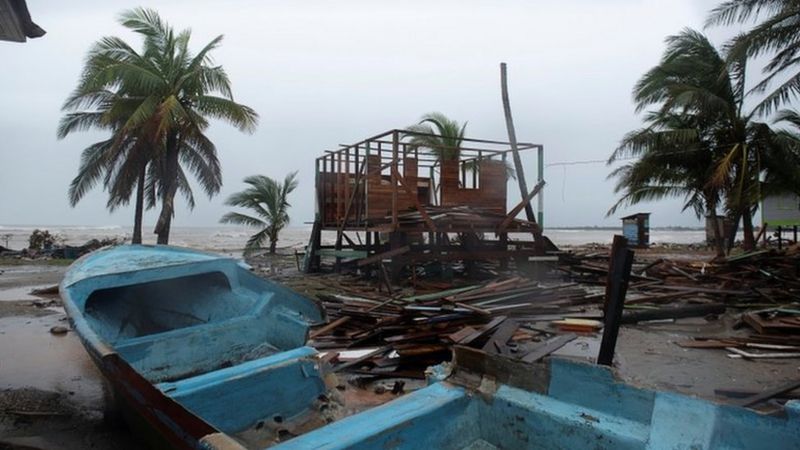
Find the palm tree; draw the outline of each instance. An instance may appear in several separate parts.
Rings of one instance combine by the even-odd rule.
[[[282,183],[262,175],[249,176],[243,181],[250,186],[242,191],[232,195],[225,201],[226,205],[250,209],[256,215],[249,215],[236,212],[229,212],[222,217],[220,222],[242,225],[250,227],[260,228],[259,232],[250,237],[246,243],[245,255],[264,247],[262,245],[269,239],[269,252],[274,255],[280,231],[289,224],[290,219],[287,210],[291,206],[288,202],[288,195],[299,185],[295,178],[298,172],[292,172],[286,176]]]
[[[773,123],[790,127],[778,130],[773,135],[773,145],[769,146],[772,151],[768,158],[764,158],[765,164],[769,165],[767,172],[763,179],[762,195],[765,197],[771,195],[779,195],[789,193],[794,193],[800,195],[800,115],[797,111],[785,109],[777,112]]]
[[[114,103],[107,108],[114,113],[124,111],[126,119],[120,127],[125,134],[135,133],[149,149],[147,168],[139,167],[140,180],[142,171],[153,176],[147,184],[149,204],[161,201],[161,210],[155,229],[159,244],[168,244],[171,224],[175,209],[174,197],[180,190],[191,200],[188,180],[182,164],[198,179],[200,185],[209,197],[218,193],[221,186],[221,173],[215,146],[204,134],[209,125],[209,119],[220,119],[228,122],[245,132],[253,132],[257,123],[257,114],[250,108],[234,101],[230,81],[223,68],[214,64],[209,53],[220,45],[223,36],[216,37],[195,55],[189,50],[190,30],[175,32],[154,10],[138,8],[121,14],[120,24],[143,37],[143,49],[139,53],[119,37],[102,38],[93,48],[76,92],[94,93],[114,90],[125,98],[125,102]],[[91,107],[99,104],[93,95],[81,97],[71,103]]]
[[[146,168],[149,161],[149,147],[145,140],[138,138],[133,131],[123,129],[124,123],[132,112],[129,108],[132,103],[130,99],[119,90],[115,92],[104,89],[85,89],[80,86],[69,97],[63,108],[67,113],[60,121],[57,134],[58,138],[62,139],[74,132],[95,128],[104,131],[109,130],[113,133],[110,138],[91,145],[83,150],[78,173],[71,183],[68,193],[70,205],[74,207],[102,178],[104,187],[109,193],[108,208],[112,211],[123,205],[127,205],[135,187],[136,194],[132,243],[139,245],[142,241],[142,225],[144,190]],[[85,71],[96,62],[92,61],[96,55],[91,51]]]
[[[733,60],[738,60],[771,54],[771,59],[764,68],[767,77],[753,88],[752,92],[763,93],[776,78],[789,73],[789,77],[762,100],[756,109],[760,112],[768,114],[780,105],[800,94],[800,29],[800,2],[793,0],[730,0],[724,2],[712,10],[706,22],[706,26],[721,25],[730,25],[734,23],[743,23],[763,17],[751,30],[733,39],[730,44],[729,57]]]
[[[411,138],[409,142],[414,146],[429,148],[440,160],[449,159],[458,159],[463,140],[467,123],[466,121],[463,125],[439,112],[432,112],[424,115],[418,124],[410,126],[406,130],[412,133]]]
[[[618,178],[614,192],[623,194],[607,213],[609,217],[621,207],[645,201],[654,201],[669,197],[684,197],[683,211],[690,209],[700,218],[709,214],[716,223],[716,211],[720,201],[721,190],[706,182],[713,173],[715,153],[711,142],[700,133],[701,124],[697,123],[697,117],[690,115],[663,115],[651,112],[646,120],[648,126],[630,133],[624,137],[620,145],[609,159],[608,164],[636,157],[635,161],[622,165],[610,173],[608,178]],[[725,252],[722,238],[719,232],[719,225],[715,223],[715,246],[718,256],[724,256]]]
[[[717,50],[703,34],[688,28],[679,34],[667,38],[667,48],[660,63],[644,75],[633,90],[638,112],[653,105],[657,107],[648,118],[652,131],[666,131],[671,129],[676,117],[681,125],[691,125],[689,129],[680,127],[673,129],[672,144],[686,145],[689,141],[680,142],[677,137],[685,139],[693,137],[694,145],[686,149],[710,153],[706,168],[714,168],[701,180],[687,178],[682,184],[699,192],[708,190],[710,198],[720,194],[725,198],[724,207],[734,223],[742,221],[745,240],[744,247],[750,250],[754,245],[752,214],[761,196],[759,180],[769,166],[762,163],[772,152],[771,130],[766,124],[754,121],[755,111],[744,113],[746,58],[733,61]],[[706,201],[707,212],[715,215],[711,202]],[[656,172],[665,169],[656,165],[648,169]],[[659,149],[646,146],[643,153]],[[696,175],[702,175],[703,171],[691,171]],[[653,173],[654,180],[663,175]],[[629,188],[638,187],[633,182]],[[636,196],[631,196],[629,200],[636,200]]]

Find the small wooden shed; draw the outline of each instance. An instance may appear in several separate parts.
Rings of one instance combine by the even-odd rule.
[[[650,213],[637,213],[632,215],[620,218],[622,219],[623,236],[628,239],[630,247],[645,248],[649,247],[649,219]]]

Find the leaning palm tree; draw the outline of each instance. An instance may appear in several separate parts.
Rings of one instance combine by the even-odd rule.
[[[608,210],[607,215],[612,215],[621,207],[645,201],[653,201],[671,197],[682,197],[684,201],[683,210],[692,210],[699,219],[710,213],[716,222],[716,210],[720,203],[721,190],[707,182],[714,170],[715,153],[712,142],[700,133],[701,125],[696,116],[688,114],[663,115],[658,113],[650,113],[646,120],[648,125],[625,136],[619,146],[609,159],[608,164],[635,158],[635,160],[618,167],[609,174],[608,179],[616,178],[615,193],[622,193],[621,198]],[[718,256],[724,256],[725,252],[722,237],[719,232],[719,225],[715,224],[715,246]]]
[[[754,246],[752,215],[761,195],[759,181],[768,167],[762,160],[770,155],[770,127],[754,120],[756,111],[744,112],[746,58],[732,61],[716,49],[703,34],[687,28],[679,34],[667,38],[667,48],[660,63],[644,75],[634,88],[634,99],[639,111],[652,106],[655,110],[648,118],[651,127],[665,125],[674,116],[680,117],[683,123],[692,125],[691,130],[679,131],[684,134],[691,131],[700,145],[697,151],[710,152],[711,158],[706,168],[714,169],[706,176],[703,188],[695,184],[695,188],[715,190],[723,196],[725,209],[735,224],[742,220],[746,250]],[[650,170],[658,171],[667,169],[653,165]],[[654,150],[646,147],[645,152]],[[707,213],[716,214],[712,209]]]
[[[222,217],[220,222],[242,225],[261,229],[251,237],[246,242],[245,255],[262,248],[265,242],[269,240],[269,252],[274,255],[279,234],[289,223],[288,207],[292,206],[288,202],[288,196],[298,185],[296,178],[297,172],[293,172],[286,176],[282,183],[268,177],[260,175],[250,176],[243,180],[250,187],[232,195],[225,201],[226,205],[250,209],[255,215],[249,215],[236,212],[229,212]]]
[[[209,197],[218,193],[221,186],[221,173],[215,146],[204,134],[209,125],[209,119],[221,119],[246,132],[253,132],[257,123],[257,114],[250,108],[234,101],[230,81],[223,67],[213,64],[210,54],[223,40],[219,35],[194,55],[189,48],[190,30],[177,32],[152,10],[142,8],[124,12],[119,20],[122,25],[142,37],[143,45],[141,52],[136,50],[119,37],[102,38],[93,48],[76,92],[90,92],[116,91],[125,96],[126,102],[117,109],[116,103],[109,108],[113,111],[122,110],[129,113],[121,126],[123,133],[135,133],[150,149],[147,173],[154,176],[149,183],[150,205],[157,200],[162,204],[155,230],[158,244],[168,244],[171,224],[175,209],[175,196],[180,190],[190,197],[189,186],[184,167],[198,179],[200,185]],[[79,97],[74,103],[85,106],[97,106],[99,101],[90,96],[86,98]]]
[[[765,97],[757,107],[758,112],[769,113],[782,104],[786,103],[800,94],[800,2],[793,0],[730,0],[724,2],[712,10],[706,22],[706,26],[721,25],[728,25],[760,20],[747,32],[733,39],[730,44],[729,56],[733,61],[771,54],[771,58],[764,68],[765,78],[751,90],[757,93],[765,93],[776,78],[787,78],[783,82]]]
[[[115,92],[107,90],[82,89],[78,87],[70,96],[62,109],[69,111],[60,121],[57,135],[60,140],[72,133],[90,129],[112,132],[112,136],[108,139],[93,144],[83,150],[78,173],[71,183],[68,192],[70,205],[74,207],[102,178],[104,188],[110,195],[106,206],[112,211],[121,205],[127,205],[134,189],[136,193],[132,244],[142,243],[142,224],[145,177],[147,165],[149,161],[149,146],[145,140],[139,138],[134,130],[127,130],[122,126],[133,111],[129,107],[133,104],[130,98],[119,90]],[[91,53],[86,67],[93,65],[93,54]]]

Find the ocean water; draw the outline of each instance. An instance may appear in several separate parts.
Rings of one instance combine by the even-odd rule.
[[[34,229],[46,230],[59,236],[65,244],[79,246],[92,239],[114,238],[130,240],[132,227],[114,225],[102,226],[74,226],[0,225],[0,245],[15,249],[27,248],[28,238]],[[176,227],[172,229],[170,243],[175,245],[235,255],[240,254],[247,240],[255,231],[244,227],[228,226],[213,226],[211,227]],[[620,234],[622,230],[590,228],[545,228],[545,234],[558,246],[571,246],[595,243],[608,244],[612,242],[613,234]],[[706,233],[702,230],[650,229],[651,243],[658,244],[664,243],[687,244],[704,242]],[[307,244],[311,226],[292,226],[283,230],[277,247],[301,249]],[[336,232],[323,232],[323,243],[333,243]],[[143,237],[145,244],[154,244],[156,238],[154,234],[146,232]],[[528,235],[521,234],[511,238],[530,239]]]

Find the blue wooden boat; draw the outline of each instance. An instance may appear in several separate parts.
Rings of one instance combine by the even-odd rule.
[[[167,247],[125,246],[92,253],[73,264],[60,287],[67,311],[90,354],[113,385],[135,423],[155,432],[155,446],[223,450],[271,447],[281,449],[523,449],[580,448],[609,449],[763,449],[800,448],[800,402],[790,401],[780,416],[765,416],[744,408],[720,405],[683,395],[642,389],[619,382],[608,368],[555,358],[532,365],[457,346],[452,364],[432,367],[428,386],[386,404],[343,417],[326,413],[332,387],[315,350],[305,345],[309,325],[323,320],[316,304],[274,283],[258,278],[234,260],[194,251]]]
[[[246,266],[230,258],[174,247],[133,245],[114,247],[89,254],[75,262],[67,272],[60,288],[66,311],[90,355],[112,385],[117,396],[125,405],[122,411],[133,412],[131,420],[154,431],[166,448],[197,448],[202,437],[221,431],[233,433],[251,426],[265,418],[292,417],[307,409],[326,389],[318,370],[314,349],[305,346],[309,325],[322,321],[322,313],[317,304],[281,286],[252,274]]]

